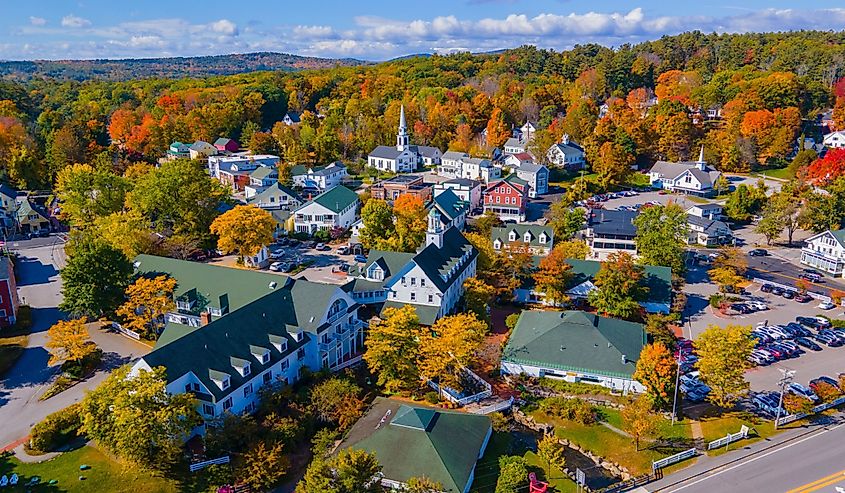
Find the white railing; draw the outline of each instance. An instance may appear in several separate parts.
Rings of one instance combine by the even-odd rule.
[[[494,404],[476,409],[469,411],[473,414],[478,414],[485,415],[504,410],[509,409],[513,403],[514,399],[512,396],[507,400],[498,402]]]
[[[656,471],[671,464],[673,464],[692,457],[697,453],[695,448],[692,448],[685,451],[679,453],[653,462],[653,471]]]
[[[359,355],[347,361],[341,363],[331,368],[332,371],[339,371],[346,368],[357,364],[362,361],[364,355]]]
[[[121,334],[135,340],[140,340],[140,334],[131,330],[124,328],[120,324],[116,322],[111,322],[112,328]]]
[[[776,420],[776,425],[779,426],[793,422],[809,415],[818,413],[823,411],[840,405],[845,404],[845,395],[828,403],[824,403],[814,407],[812,409],[809,413],[798,413],[782,417]]]
[[[460,406],[464,406],[473,402],[478,402],[492,396],[492,388],[490,384],[482,379],[473,372],[467,368],[463,369],[476,383],[481,385],[484,390],[478,393],[459,399],[455,396],[451,395],[449,391],[455,392],[455,390],[444,386],[442,393],[440,385],[430,380],[428,381],[428,385],[440,394],[446,399]]]
[[[190,472],[195,472],[206,467],[211,465],[228,464],[230,461],[230,457],[227,455],[218,458],[192,464],[190,464],[189,468]]]
[[[749,428],[743,424],[739,432],[734,434],[728,433],[725,437],[709,442],[708,445],[707,450],[711,450],[725,446],[735,441],[746,438]]]

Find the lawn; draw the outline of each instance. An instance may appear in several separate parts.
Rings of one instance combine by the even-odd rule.
[[[538,479],[545,480],[545,464],[535,453],[527,448],[527,444],[518,442],[510,433],[496,432],[492,436],[484,455],[477,465],[474,481],[470,493],[494,493],[499,472],[498,463],[499,457],[506,455],[522,455],[529,465],[529,469],[537,474]],[[549,483],[551,487],[550,491],[569,493],[577,491],[575,483],[563,475],[562,471],[552,467],[552,479]]]
[[[748,438],[731,444],[728,449],[739,447],[765,439],[777,433],[772,420],[765,420],[747,412],[730,412],[717,416],[700,418],[703,437],[705,443],[724,437],[729,433],[737,433],[743,425],[747,425],[751,430]],[[803,425],[802,420],[781,427],[781,430]],[[707,453],[710,455],[718,455],[726,452],[725,447]]]
[[[183,491],[176,482],[156,476],[148,472],[142,472],[114,461],[93,447],[86,446],[79,449],[65,453],[49,461],[32,464],[24,464],[13,458],[0,458],[0,474],[10,475],[16,472],[20,478],[18,487],[4,490],[9,491],[25,491],[23,484],[33,476],[39,476],[44,484],[51,480],[59,481],[53,486],[40,486],[37,491],[56,491],[89,492],[96,493],[131,490],[135,493],[150,493]],[[80,471],[79,466],[83,464],[91,466],[90,470]],[[80,480],[79,476],[84,476],[85,480]]]
[[[753,174],[772,178],[786,180],[790,180],[793,178],[789,172],[788,168],[780,168],[776,169],[762,170]]]
[[[0,333],[0,376],[4,375],[6,371],[10,369],[14,363],[22,353],[28,342],[28,337],[30,332],[30,328],[17,328],[13,327]]]
[[[633,439],[618,433],[600,424],[586,425],[571,421],[554,418],[538,411],[531,414],[536,420],[554,424],[556,433],[560,436],[599,456],[609,459],[626,467],[634,476],[652,471],[652,460],[660,459],[691,447],[691,434],[689,422],[678,423],[673,427],[670,421],[664,419],[660,424],[658,435],[663,443],[656,445],[641,441],[641,450],[637,451]],[[607,423],[617,428],[622,428],[622,421],[618,410],[602,408],[603,418]]]

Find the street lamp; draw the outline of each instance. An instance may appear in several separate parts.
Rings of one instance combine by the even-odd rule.
[[[796,371],[780,368],[779,369],[782,374],[782,376],[778,383],[780,387],[780,394],[778,403],[778,407],[776,411],[776,418],[774,424],[774,428],[777,429],[782,407],[783,399],[785,388],[788,384],[792,383]]]
[[[677,403],[679,390],[679,383],[680,369],[681,363],[683,359],[683,353],[682,348],[678,347],[678,358],[676,366],[676,376],[674,392],[672,412],[671,415],[671,423],[673,427],[676,420],[677,407]]]

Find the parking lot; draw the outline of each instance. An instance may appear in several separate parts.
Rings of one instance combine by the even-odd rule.
[[[343,264],[350,265],[355,265],[354,255],[337,253],[339,246],[327,245],[329,250],[318,250],[314,248],[308,248],[303,242],[299,242],[295,245],[289,246],[271,245],[270,249],[272,261],[289,263],[294,266],[308,264],[306,268],[300,272],[291,276],[295,278],[302,278],[313,281],[337,284],[343,284],[346,280],[346,274],[338,268]]]

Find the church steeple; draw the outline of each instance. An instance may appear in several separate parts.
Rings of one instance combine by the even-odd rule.
[[[428,215],[428,225],[426,233],[426,238],[425,247],[431,244],[435,244],[437,248],[443,248],[443,233],[444,233],[441,221],[441,215],[439,211],[436,207],[432,207]]]
[[[400,118],[398,131],[397,136],[397,142],[396,149],[399,151],[404,151],[408,148],[409,144],[409,137],[407,131],[407,127],[405,114],[404,109],[404,105],[402,104],[400,112]]]
[[[706,162],[704,156],[704,145],[701,145],[700,153],[699,158],[696,164],[699,169],[704,170],[706,169]]]

